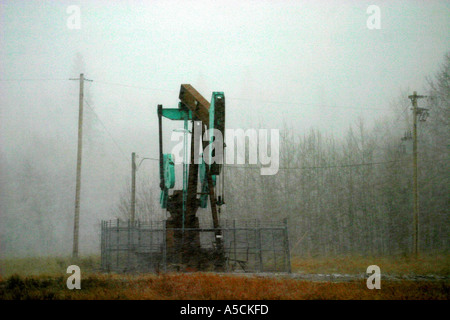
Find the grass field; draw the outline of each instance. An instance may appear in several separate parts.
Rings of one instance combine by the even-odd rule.
[[[357,299],[430,299],[449,300],[450,285],[449,281],[382,281],[380,290],[368,290],[365,280],[338,283],[328,282],[317,282],[270,277],[228,275],[209,273],[168,273],[156,275],[126,275],[98,273],[99,257],[88,257],[76,261],[82,271],[81,290],[69,290],[66,286],[66,280],[69,275],[65,273],[67,266],[74,263],[68,258],[42,258],[4,260],[0,262],[0,299],[165,299],[187,299],[202,300],[229,299],[258,300],[293,299],[297,300],[308,299]],[[358,257],[359,258],[309,259],[292,258],[293,273],[343,273],[360,274],[365,272],[368,265],[377,264],[383,272],[391,274],[428,274],[449,276],[449,257],[426,257],[419,259],[368,258]]]
[[[274,300],[347,299],[351,300],[378,299],[419,299],[449,300],[450,283],[439,282],[383,281],[380,290],[368,290],[365,281],[358,281],[339,283],[301,281],[289,279],[247,277],[201,273],[183,274],[170,274],[135,276],[111,275],[90,275],[81,279],[81,290],[69,290],[66,286],[66,277],[34,276],[29,277],[11,276],[0,283],[0,299],[81,299],[85,300],[98,299],[137,299],[168,300],[172,299],[213,300],[231,299],[244,300]]]
[[[368,265],[376,265],[380,267],[382,273],[398,275],[406,275],[410,274],[421,275],[431,274],[445,276],[450,276],[450,255],[431,255],[417,258],[405,257],[365,257],[361,256],[326,258],[301,258],[295,257],[291,259],[292,272],[309,273],[341,273],[356,274],[365,273]]]

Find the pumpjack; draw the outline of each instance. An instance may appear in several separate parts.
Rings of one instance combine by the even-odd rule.
[[[209,268],[213,265],[214,270],[223,270],[225,263],[223,236],[219,223],[218,213],[224,203],[223,194],[217,195],[215,189],[218,178],[223,179],[223,161],[213,161],[213,159],[223,159],[225,145],[223,141],[225,125],[225,97],[223,92],[213,92],[210,103],[194,88],[189,84],[182,84],[180,90],[178,108],[164,108],[159,104],[157,109],[159,124],[159,154],[160,176],[160,203],[162,208],[167,209],[171,216],[166,220],[166,243],[168,260],[182,268],[200,270]],[[175,184],[175,166],[173,155],[169,153],[163,153],[163,139],[162,128],[163,118],[171,120],[184,122],[184,134],[183,185],[182,189],[174,190]],[[210,204],[213,226],[210,230],[200,229],[199,220],[197,214],[199,208],[208,208],[208,199]],[[202,248],[200,241],[200,234],[203,230],[214,233],[213,247]],[[188,161],[188,145],[189,133],[191,137],[190,150],[190,161]],[[214,148],[207,148],[208,144],[214,142]],[[203,152],[199,154],[200,146]]]

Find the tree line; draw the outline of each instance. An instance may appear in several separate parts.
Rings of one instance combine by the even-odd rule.
[[[280,170],[276,175],[262,176],[258,167],[247,165],[234,166],[230,165],[224,168],[225,204],[221,217],[232,219],[278,219],[288,218],[291,251],[295,254],[311,256],[328,256],[348,254],[379,255],[408,255],[412,252],[413,240],[413,190],[412,143],[409,132],[412,128],[411,102],[408,98],[409,92],[402,92],[397,101],[393,102],[391,115],[377,120],[369,127],[362,118],[350,125],[346,133],[337,135],[324,134],[315,128],[304,134],[298,134],[286,125],[280,133]],[[419,200],[419,248],[422,253],[440,253],[449,251],[448,231],[449,227],[449,136],[450,54],[446,54],[443,65],[433,79],[427,79],[427,98],[422,104],[430,110],[428,120],[418,122]],[[166,214],[160,209],[158,184],[142,177],[137,186],[137,218],[143,220],[164,218]],[[127,219],[129,215],[129,184],[117,204],[116,216]],[[209,210],[199,214],[208,216]]]

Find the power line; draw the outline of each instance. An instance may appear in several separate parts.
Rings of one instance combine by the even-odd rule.
[[[404,110],[400,112],[396,119],[391,123],[390,127],[392,127],[396,122],[400,120],[400,117],[408,110],[409,106],[408,104],[404,109]]]
[[[279,167],[278,170],[298,170],[319,169],[340,168],[351,167],[355,167],[373,165],[387,164],[390,163],[403,162],[406,160],[392,160],[394,161],[378,162],[366,163],[348,164],[338,165],[324,166],[320,166],[298,167]],[[227,168],[234,168],[249,169],[258,170],[264,167],[260,167],[240,166],[230,165],[226,165]]]
[[[29,81],[62,81],[71,80],[67,78],[17,78],[15,79],[0,79],[0,81],[5,82],[12,82]]]
[[[124,157],[125,161],[129,162],[128,161],[128,159],[125,153],[111,134],[102,121],[94,110],[86,100],[85,98],[84,100],[92,112],[93,112],[97,119],[101,124],[112,140],[116,146],[120,151]]]
[[[383,110],[381,111],[391,110],[388,108],[366,108],[347,106],[326,105],[324,104],[304,103],[298,102],[280,101],[262,100],[245,98],[233,97],[227,97],[227,100],[245,101],[261,103],[280,104],[298,105],[302,105],[317,106],[327,108],[336,108],[351,109],[363,111],[368,110]],[[151,90],[157,91],[172,92],[177,92],[177,90],[172,90],[156,88],[143,86],[139,86],[131,85],[120,83],[115,83],[95,80],[97,81],[94,81],[98,83],[119,86],[133,88]]]
[[[119,83],[108,82],[104,81],[100,81],[96,80],[95,82],[97,83],[111,85],[124,87],[140,89],[151,90],[155,91],[172,92],[176,92],[176,90],[163,89],[150,87],[144,86],[138,86],[125,84]]]
[[[341,165],[321,166],[299,167],[280,167],[277,169],[282,170],[297,170],[318,169],[341,168],[350,167],[355,167],[373,165],[379,165],[384,164],[404,162],[408,162],[410,160],[391,160],[393,161],[373,162],[367,163],[345,164]],[[228,168],[243,169],[247,169],[258,170],[262,168],[263,167],[253,167],[242,165],[226,165],[224,166]],[[155,158],[143,158],[146,159],[155,161],[159,161],[159,159]],[[431,161],[439,161],[450,160],[448,159],[438,159],[434,160]]]
[[[277,169],[282,170],[297,170],[318,169],[341,168],[350,167],[355,167],[373,165],[377,165],[402,162],[407,162],[411,161],[408,159],[402,160],[397,160],[379,162],[361,163],[349,164],[337,165],[325,166],[321,166],[299,167],[280,167]],[[239,166],[233,165],[225,165],[225,167],[229,168],[258,170],[262,168],[262,167]],[[432,161],[439,161],[450,160],[448,159],[439,159],[435,160]]]
[[[378,110],[383,111],[390,110],[392,109],[386,108],[382,108],[374,107],[364,108],[352,106],[332,105],[310,103],[292,102],[288,101],[266,100],[252,99],[248,98],[232,97],[227,97],[228,100],[242,101],[246,101],[259,103],[272,104],[304,105],[305,106],[314,106],[326,108],[349,109],[357,110],[361,111]],[[99,80],[95,80],[96,83],[131,88],[149,90],[155,91],[168,92],[177,92],[177,90],[173,90],[157,88],[145,86],[139,86],[121,83],[103,81]],[[6,82],[23,81],[57,81],[70,80],[68,79],[57,78],[51,79],[43,79],[33,78],[27,79],[25,78],[21,79],[0,79],[0,81]]]
[[[315,106],[327,108],[334,108],[353,109],[362,111],[371,110],[381,110],[383,111],[390,110],[392,109],[386,108],[364,108],[348,106],[328,105],[323,104],[307,103],[295,102],[281,101],[259,100],[252,99],[246,98],[235,98],[231,97],[226,99],[231,100],[237,100],[263,103],[278,104],[300,105]]]

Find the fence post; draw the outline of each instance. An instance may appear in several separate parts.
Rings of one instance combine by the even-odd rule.
[[[289,242],[288,235],[288,231],[287,218],[286,218],[283,220],[284,224],[284,239],[285,255],[287,260],[288,268],[288,273],[291,273],[291,269],[290,254]]]
[[[235,266],[237,263],[237,253],[236,240],[237,242],[236,235],[236,219],[233,219],[233,240],[234,254]]]
[[[153,224],[151,219],[150,221],[150,229],[149,233],[150,241],[150,248],[149,246],[150,254],[150,265],[154,268],[156,267],[155,264],[153,257],[153,235],[154,237]]]
[[[119,236],[120,235],[119,230],[120,221],[118,217],[117,220],[117,227],[116,232],[117,230],[116,241],[116,264],[117,270],[119,267],[119,249],[120,245]]]
[[[163,229],[162,227],[163,233],[163,267],[165,273],[167,270],[167,239],[166,231],[167,233],[166,227],[166,223],[163,222]]]
[[[261,230],[259,224],[259,220],[256,220],[255,222],[256,234],[257,236],[255,240],[256,240],[257,249],[259,262],[259,272],[262,272],[263,270],[262,251],[261,234]]]
[[[127,224],[128,227],[127,238],[127,265],[125,269],[128,271],[129,271],[130,265],[130,258],[131,240],[131,222],[129,218]]]
[[[108,247],[107,252],[108,262],[107,269],[108,267],[108,272],[110,272],[112,265],[112,220],[109,220],[107,223],[106,228],[107,226],[107,245]]]
[[[272,240],[272,244],[273,262],[273,270],[275,271],[279,270],[277,268],[277,251],[275,243],[275,230],[273,229],[271,230]]]
[[[109,221],[105,221],[104,227],[105,237],[104,235],[105,243],[105,265],[107,272],[109,272],[110,264],[111,263],[110,258],[110,240]]]
[[[101,224],[101,270],[104,271],[104,222],[102,219]]]
[[[142,221],[138,220],[138,246],[137,251],[140,251],[141,249],[141,222]]]
[[[246,261],[248,262],[250,258],[249,259],[249,254],[250,250],[254,250],[252,249],[254,248],[250,247],[249,236],[250,228],[248,226],[248,220],[246,220],[245,223],[245,234],[246,252]]]

